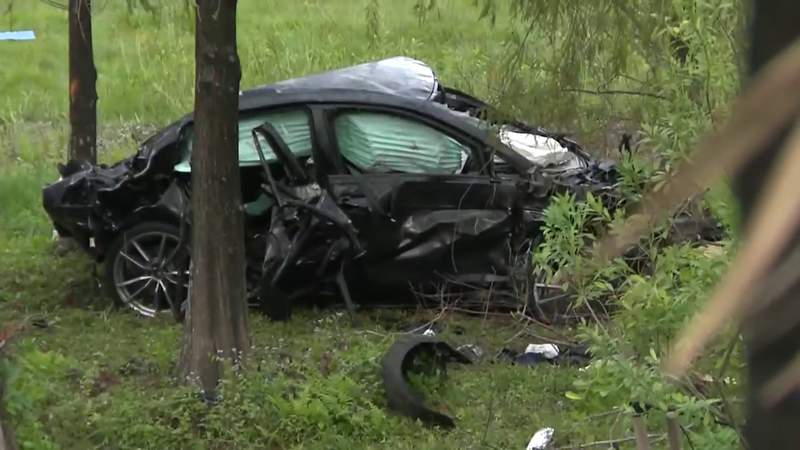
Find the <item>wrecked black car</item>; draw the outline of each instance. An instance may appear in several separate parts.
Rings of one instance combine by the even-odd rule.
[[[246,223],[248,288],[251,300],[275,317],[287,317],[292,304],[302,298],[331,293],[348,304],[384,302],[400,295],[407,299],[410,286],[430,285],[442,281],[470,287],[508,278],[513,255],[535,238],[543,210],[554,191],[603,192],[614,190],[615,166],[597,162],[566,137],[503,117],[482,101],[457,90],[442,86],[430,66],[409,58],[397,57],[256,88],[240,93],[239,156]],[[186,116],[147,139],[133,156],[110,166],[71,163],[60,167],[61,179],[43,189],[43,203],[59,236],[70,237],[106,268],[104,282],[115,299],[147,317],[177,308],[187,296],[191,217],[191,153],[194,135],[192,117]]]

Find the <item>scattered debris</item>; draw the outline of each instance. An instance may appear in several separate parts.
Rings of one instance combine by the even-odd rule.
[[[503,348],[498,351],[494,358],[494,362],[503,363],[513,364],[515,359],[518,353],[508,348]]]
[[[42,329],[46,329],[50,327],[52,323],[48,321],[45,317],[39,317],[41,316],[37,317],[31,318],[29,322],[33,327]]]
[[[524,354],[538,354],[549,360],[555,359],[560,355],[559,348],[556,344],[548,343],[544,344],[529,344],[526,348]]]
[[[481,348],[474,344],[465,344],[460,346],[455,349],[470,359],[474,363],[479,361],[484,357],[484,352]]]
[[[424,400],[421,395],[413,390],[408,383],[408,373],[429,373],[438,369],[442,375],[446,375],[446,362],[455,362],[469,365],[472,361],[466,356],[439,339],[418,335],[406,335],[399,338],[390,348],[383,358],[381,374],[386,391],[389,407],[400,414],[413,418],[420,419],[423,423],[448,429],[453,428],[455,424],[452,418],[440,412],[432,410],[424,405]],[[430,358],[425,365],[423,354],[433,358],[432,367]]]
[[[564,346],[560,347],[558,345],[550,343],[543,344],[529,344],[523,352],[519,353],[507,348],[501,349],[495,357],[495,362],[503,362],[510,363],[522,366],[533,366],[543,363],[547,363],[561,365],[577,365],[581,366],[589,363],[591,355],[585,346],[572,346],[568,347]]]
[[[553,439],[555,431],[553,428],[547,427],[539,430],[533,435],[526,448],[526,450],[548,450],[552,449],[553,443]]]
[[[540,353],[530,353],[524,352],[514,357],[514,364],[522,366],[533,366],[543,362],[554,362],[554,359],[547,358],[547,357]]]
[[[434,320],[430,321],[420,322],[412,322],[408,324],[403,324],[396,328],[405,334],[421,334],[427,336],[435,336],[443,332],[444,328],[441,322]]]

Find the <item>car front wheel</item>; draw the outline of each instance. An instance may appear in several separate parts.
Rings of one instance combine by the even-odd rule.
[[[179,228],[170,224],[159,222],[143,222],[121,233],[112,243],[106,255],[105,276],[108,291],[119,304],[128,306],[139,314],[148,317],[154,317],[162,313],[174,313],[179,319],[187,293],[189,254],[184,238],[182,243]]]

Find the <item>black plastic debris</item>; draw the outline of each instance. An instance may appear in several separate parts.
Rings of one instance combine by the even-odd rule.
[[[526,366],[530,366],[537,365],[544,362],[553,362],[553,360],[547,358],[541,354],[537,353],[527,353],[525,352],[518,355],[514,358],[514,363],[517,365]]]
[[[498,363],[502,363],[513,364],[517,354],[518,353],[508,348],[501,348],[495,355],[492,362]]]
[[[446,343],[436,338],[419,335],[408,335],[400,338],[393,344],[383,358],[381,374],[386,391],[389,407],[400,414],[419,420],[428,425],[441,427],[447,429],[453,428],[455,424],[451,417],[427,407],[422,396],[411,388],[408,381],[408,373],[430,373],[438,370],[442,375],[446,375],[446,365],[449,361],[464,364],[470,364],[471,360],[466,356]]]
[[[506,348],[501,349],[495,357],[495,362],[501,362],[510,363],[522,366],[533,366],[545,363],[560,365],[572,365],[583,366],[588,364],[592,358],[586,346],[560,346],[550,343],[544,344],[529,344],[524,351],[518,353],[510,349]]]
[[[560,352],[558,345],[547,343],[545,344],[529,344],[526,348],[524,352],[516,356],[515,363],[519,365],[534,365],[543,362],[554,362],[558,359]]]
[[[484,351],[478,346],[474,344],[465,344],[460,346],[455,349],[470,359],[474,363],[478,362],[482,359],[484,355]]]
[[[42,329],[46,329],[50,327],[52,323],[53,322],[49,322],[46,318],[42,317],[35,317],[30,320],[30,324],[34,327]]]

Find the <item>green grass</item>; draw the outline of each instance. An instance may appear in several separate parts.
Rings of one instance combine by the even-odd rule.
[[[286,324],[270,323],[256,313],[251,315],[252,347],[247,368],[239,379],[226,380],[221,403],[209,410],[174,376],[182,329],[167,319],[144,320],[112,307],[96,286],[96,267],[80,252],[64,252],[52,241],[50,224],[40,205],[40,187],[58,177],[54,166],[65,158],[67,142],[67,14],[35,0],[15,1],[15,26],[36,29],[37,39],[31,42],[0,42],[0,248],[0,330],[16,330],[8,346],[4,372],[10,383],[7,404],[23,448],[385,448],[398,449],[523,448],[534,431],[543,426],[555,426],[559,446],[629,435],[631,422],[625,411],[597,411],[586,404],[621,405],[600,399],[577,401],[566,398],[582,375],[577,369],[545,366],[526,368],[486,362],[468,367],[453,367],[447,383],[424,382],[433,402],[457,418],[457,428],[448,434],[388,413],[378,377],[380,358],[403,325],[433,318],[434,312],[373,311],[362,314],[357,327],[336,311],[303,311]],[[489,99],[502,98],[498,85],[509,43],[523,27],[501,10],[495,26],[481,19],[473,0],[437,0],[441,12],[420,23],[413,11],[414,0],[381,1],[377,41],[371,43],[366,31],[365,0],[239,0],[238,39],[243,72],[242,88],[389,56],[408,55],[430,62],[445,83]],[[95,1],[94,33],[95,59],[98,70],[99,160],[108,163],[130,153],[147,134],[193,109],[194,49],[193,24],[180,1],[160,0],[156,16],[140,10],[130,15],[123,1]],[[449,313],[441,319],[448,342],[479,344],[490,356],[505,346],[519,350],[547,331],[507,317],[467,317]],[[514,108],[534,122],[561,129],[577,122],[548,122],[546,104],[519,102]],[[709,448],[731,439],[709,423],[692,431]],[[609,105],[589,96],[573,107],[577,119]],[[527,81],[542,82],[543,74],[531,73]],[[545,38],[538,47],[542,53],[550,51]],[[608,120],[588,124],[607,128]],[[651,429],[663,429],[654,416]],[[587,127],[575,130],[592,136]]]
[[[16,346],[18,371],[10,385],[19,393],[24,393],[38,412],[26,411],[23,426],[37,423],[45,433],[29,433],[33,436],[47,436],[64,448],[504,448],[523,446],[538,426],[556,426],[562,436],[560,443],[576,442],[608,427],[610,423],[583,423],[581,412],[562,395],[568,389],[577,370],[544,366],[535,369],[485,363],[465,368],[451,367],[447,383],[434,389],[432,402],[457,417],[458,428],[449,434],[388,413],[378,375],[380,358],[393,340],[393,329],[376,323],[408,324],[410,318],[403,314],[387,317],[363,316],[370,325],[354,327],[338,312],[305,312],[288,324],[271,324],[256,316],[252,318],[253,343],[247,372],[234,383],[229,379],[222,389],[222,403],[207,410],[192,392],[180,386],[173,377],[181,328],[166,321],[144,321],[113,311],[63,310],[45,317],[54,324],[45,330],[31,329]],[[450,330],[460,325],[469,330],[458,335],[445,331],[445,338],[454,343],[480,343],[487,352],[499,350],[499,340],[511,338],[519,329],[516,325],[454,318],[445,321]],[[322,369],[324,359],[332,361],[329,368]]]
[[[443,78],[452,84],[480,89],[493,62],[502,55],[503,39],[510,33],[507,26],[492,28],[488,21],[477,21],[479,13],[470,0],[446,0],[438,2],[447,19],[432,19],[421,25],[413,13],[413,1],[382,2],[378,45],[370,49],[365,22],[365,1],[278,1],[266,6],[262,1],[239,1],[238,22],[238,40],[243,72],[242,87],[246,88],[287,78],[389,56],[402,54],[431,61]],[[101,123],[137,121],[164,123],[191,110],[193,101],[194,49],[193,22],[187,18],[183,2],[161,0],[156,16],[139,9],[131,16],[120,2],[105,2],[93,19],[96,66],[98,70],[99,119]],[[5,61],[19,61],[0,68],[0,82],[6,94],[0,101],[0,117],[22,120],[64,120],[67,110],[67,41],[66,12],[32,1],[15,7],[17,26],[36,29],[37,40],[23,43],[0,41],[0,53]]]

